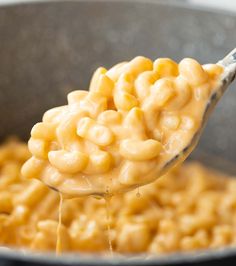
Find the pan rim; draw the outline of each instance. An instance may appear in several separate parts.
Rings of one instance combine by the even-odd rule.
[[[59,266],[66,265],[74,266],[79,265],[89,265],[93,266],[102,265],[126,265],[128,264],[132,266],[141,265],[154,265],[158,266],[165,265],[187,265],[190,263],[195,263],[206,262],[214,260],[222,260],[226,258],[235,257],[236,253],[236,247],[224,247],[216,249],[209,250],[209,249],[198,250],[191,252],[176,252],[171,254],[163,255],[152,255],[148,256],[142,255],[128,255],[124,256],[104,257],[94,254],[87,255],[80,253],[64,253],[63,255],[59,256],[52,252],[46,252],[42,253],[23,250],[6,248],[0,249],[0,259],[5,259],[5,260],[22,262],[33,263],[47,263],[47,265],[55,265]]]
[[[193,10],[205,12],[213,13],[221,15],[229,15],[236,16],[236,11],[225,9],[216,8],[216,7],[207,6],[200,4],[195,4],[192,2],[187,1],[189,0],[135,0],[135,2],[132,0],[22,0],[19,2],[4,2],[0,4],[0,9],[5,8],[13,8],[19,6],[27,6],[38,5],[38,6],[50,4],[51,5],[61,3],[59,4],[81,3],[100,3],[121,4],[125,3],[134,4],[148,4],[168,6],[172,7],[181,8],[188,10]]]

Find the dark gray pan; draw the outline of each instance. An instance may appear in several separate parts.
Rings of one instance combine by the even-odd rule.
[[[66,94],[73,89],[84,89],[88,87],[89,78],[97,66],[103,65],[108,67],[117,62],[129,59],[137,55],[145,55],[154,59],[158,57],[169,57],[179,60],[184,57],[194,57],[204,63],[217,61],[229,52],[236,45],[236,14],[194,7],[183,2],[175,1],[83,1],[50,2],[8,6],[0,8],[0,139],[12,134],[28,139],[30,129],[35,122],[40,120],[44,111],[51,107],[66,103]],[[154,257],[147,259],[142,257],[130,258],[116,258],[105,260],[95,256],[84,257],[78,254],[65,255],[57,258],[52,254],[37,255],[2,249],[0,253],[0,266],[31,265],[172,265],[236,265],[236,249],[226,248],[218,251],[204,251],[186,254],[175,254],[164,257]],[[192,155],[207,164],[227,171],[232,174],[236,172],[235,167],[236,157],[236,89],[232,87],[226,93],[211,118],[202,138],[198,150]]]

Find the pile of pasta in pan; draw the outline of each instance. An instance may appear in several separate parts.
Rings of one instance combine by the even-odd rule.
[[[236,203],[236,179],[227,177],[208,169],[199,163],[190,162],[176,168],[154,183],[122,195],[117,195],[112,198],[109,205],[110,221],[110,232],[113,251],[121,253],[136,253],[145,252],[157,254],[219,247],[236,244],[236,213],[235,209]],[[9,140],[0,147],[0,246],[16,247],[38,251],[55,251],[57,238],[59,195],[37,180],[28,180],[22,177],[20,170],[22,165],[30,156],[26,144],[15,140]],[[62,252],[80,252],[107,253],[109,249],[106,208],[104,199],[99,200],[91,197],[64,200],[62,208],[62,220],[61,233]]]

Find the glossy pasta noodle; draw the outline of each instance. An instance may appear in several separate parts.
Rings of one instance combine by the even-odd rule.
[[[236,179],[228,178],[223,175],[208,169],[198,163],[191,162],[174,169],[162,178],[150,185],[139,188],[140,197],[136,190],[125,194],[113,197],[109,205],[110,214],[111,239],[114,252],[118,252],[123,254],[144,252],[156,254],[169,253],[177,251],[186,251],[209,248],[215,248],[236,244]],[[14,139],[6,142],[0,148],[0,246],[16,247],[22,249],[28,249],[36,251],[50,251],[55,252],[57,236],[59,194],[49,189],[42,183],[36,180],[25,180],[20,173],[21,165],[31,156],[25,144]],[[109,250],[105,201],[89,197],[78,199],[64,200],[62,211],[62,224],[60,232],[62,252],[82,252],[105,253]]]

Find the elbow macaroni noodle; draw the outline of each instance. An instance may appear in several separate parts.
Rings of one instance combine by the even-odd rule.
[[[110,235],[114,251],[125,254],[132,253],[141,253],[145,252],[159,255],[179,251],[189,251],[208,248],[212,249],[226,246],[236,246],[236,178],[227,178],[223,175],[208,169],[198,163],[191,162],[177,167],[169,172],[162,178],[139,189],[139,197],[136,191],[114,196],[109,204],[110,228]],[[30,156],[27,145],[15,140],[11,140],[0,146],[0,246],[14,247],[36,251],[55,251],[57,237],[59,195],[37,180],[28,180],[23,178],[20,172],[21,166]],[[60,230],[61,247],[63,252],[86,252],[105,253],[109,252],[109,246],[107,234],[106,208],[104,200],[100,200],[90,197],[84,197],[75,199],[65,200],[62,207],[62,224]]]
[[[211,64],[202,66],[195,60],[188,58],[184,59],[178,64],[170,59],[162,58],[153,62],[149,59],[139,56],[128,62],[121,63],[108,70],[99,67],[94,74],[91,81],[89,91],[74,91],[68,94],[68,105],[51,109],[44,114],[42,122],[38,123],[33,127],[28,145],[32,156],[23,167],[22,172],[25,177],[39,179],[48,185],[65,194],[73,196],[96,194],[100,195],[111,194],[124,191],[152,182],[158,177],[163,166],[188,145],[201,124],[202,118],[209,96],[215,88],[223,69],[219,66]]]

